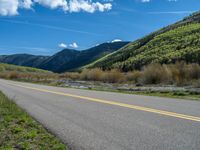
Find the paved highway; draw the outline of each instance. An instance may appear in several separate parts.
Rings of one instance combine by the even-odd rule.
[[[4,80],[0,80],[0,90],[15,101],[20,106],[58,137],[73,150],[200,150],[200,102],[196,101],[183,100],[133,95],[117,93],[84,90],[65,88],[47,86],[41,85],[17,82]]]

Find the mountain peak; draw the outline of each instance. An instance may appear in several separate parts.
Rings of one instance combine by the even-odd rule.
[[[52,56],[47,57],[43,56],[37,56],[26,54],[19,54],[7,56],[0,56],[0,62],[19,65],[33,67],[48,70],[56,72],[63,72],[69,70],[73,70],[81,67],[84,65],[86,65],[91,62],[117,50],[129,43],[127,42],[116,42],[114,43],[104,43],[94,47],[90,48],[89,49],[80,51],[72,49],[67,49],[67,48],[60,51]]]

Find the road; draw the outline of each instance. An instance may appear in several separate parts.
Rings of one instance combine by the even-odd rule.
[[[117,93],[83,90],[48,86],[10,81],[4,80],[0,80],[0,90],[15,101],[18,105],[24,109],[32,116],[58,137],[73,150],[200,150],[200,102],[196,101],[182,100],[166,98],[151,97]]]

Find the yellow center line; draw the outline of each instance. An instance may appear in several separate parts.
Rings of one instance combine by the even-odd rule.
[[[82,99],[95,102],[102,103],[110,105],[113,105],[128,108],[138,110],[153,113],[163,115],[172,117],[179,118],[192,121],[200,122],[200,117],[198,117],[187,115],[177,113],[173,112],[166,111],[155,109],[145,107],[134,105],[128,104],[112,101],[89,97],[77,95],[67,93],[52,91],[44,89],[39,88],[35,88],[27,86],[20,85],[16,84],[8,83],[11,85],[21,87],[27,89],[29,89],[42,92],[54,94],[59,95],[71,97],[75,98]]]

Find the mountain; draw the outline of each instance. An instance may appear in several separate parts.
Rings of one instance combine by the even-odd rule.
[[[87,66],[89,68],[93,68],[97,67],[101,68],[105,70],[114,68],[119,69],[123,71],[128,71],[136,69],[140,69],[144,66],[151,63],[159,63],[163,64],[164,63],[168,64],[170,63],[174,63],[181,60],[192,63],[200,63],[200,11],[193,14],[176,23],[161,29],[148,35],[143,38],[130,43],[118,50],[92,63]]]
[[[44,65],[40,66],[40,68],[50,70],[55,72],[59,72],[76,70],[104,56],[115,51],[128,44],[130,42],[116,42],[112,43],[104,43],[86,50],[81,51],[69,50],[67,49],[60,52],[51,57],[45,61]]]
[[[14,55],[4,55],[0,56],[0,62],[3,63],[12,64],[22,66],[26,66],[33,67],[37,68],[42,62],[48,58],[48,56],[38,56],[26,54],[16,54]]]
[[[38,68],[60,73],[61,72],[78,69],[85,65],[86,65],[102,57],[119,49],[128,44],[130,42],[116,42],[112,43],[104,43],[86,50],[80,51],[69,49],[65,49],[59,52],[52,56],[38,56],[26,54],[7,55],[0,56],[0,62],[3,63],[13,64],[23,66]]]
[[[76,50],[66,49],[59,52],[43,61],[39,66],[39,68],[47,70],[50,70],[54,72],[62,72],[67,71],[67,68],[66,66],[71,66],[70,63],[75,60],[76,60],[80,52]],[[68,67],[69,68],[71,67]]]

